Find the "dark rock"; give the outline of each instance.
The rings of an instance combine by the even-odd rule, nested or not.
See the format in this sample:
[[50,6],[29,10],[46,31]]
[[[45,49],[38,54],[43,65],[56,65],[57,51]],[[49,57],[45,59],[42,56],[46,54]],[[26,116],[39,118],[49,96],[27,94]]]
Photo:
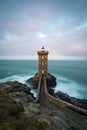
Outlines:
[[42,129],[51,130],[52,130],[50,121],[49,120],[47,117],[48,116],[41,115],[39,117],[38,115],[37,121]]
[[27,94],[24,92],[12,92],[14,93],[10,93],[10,96],[18,102],[22,103],[26,102],[30,102],[34,100],[32,96],[28,94]]
[[57,98],[59,98],[63,100],[73,104],[77,106],[81,107],[85,109],[87,109],[87,100],[85,99],[79,99],[74,97],[70,97],[69,95],[59,91],[57,92],[53,95]]
[[40,108],[40,104],[30,103],[28,109],[29,111],[35,113],[36,114],[40,114],[41,113]]
[[71,98],[71,103],[78,106],[83,108],[86,109],[87,109],[87,99],[80,99],[72,97]]
[[37,88],[38,86],[39,80],[37,72],[34,76],[34,77],[29,78],[26,82],[32,86],[33,88]]
[[21,103],[25,102],[29,102],[34,100],[34,98],[32,94],[30,92],[31,89],[24,84],[17,82],[19,81],[13,81],[15,82],[8,81],[10,82],[0,83],[0,89],[4,91],[9,94],[12,98],[18,102],[22,102]]
[[60,91],[59,91],[56,93],[55,94],[56,97],[68,102],[71,102],[70,96]]
[[[53,87],[57,86],[56,85],[56,78],[52,75],[48,73],[46,76],[46,80],[47,86],[48,88]],[[32,77],[26,81],[27,83],[32,85],[32,87],[37,88],[39,83],[38,73],[36,73],[34,77]]]
[[56,82],[56,77],[55,77],[52,75],[48,73],[46,77],[47,88],[54,87],[55,87],[57,83]]
[[54,96],[55,96],[54,91],[54,89],[50,88],[48,89],[48,93]]
[[4,91],[8,93],[15,92],[23,91],[29,94],[30,94],[30,88],[28,87],[24,84],[17,82],[19,81],[13,81],[15,82],[11,82],[7,83],[9,82],[4,83],[5,87],[4,86]]
[[73,126],[71,126],[71,130],[77,130],[79,129]]

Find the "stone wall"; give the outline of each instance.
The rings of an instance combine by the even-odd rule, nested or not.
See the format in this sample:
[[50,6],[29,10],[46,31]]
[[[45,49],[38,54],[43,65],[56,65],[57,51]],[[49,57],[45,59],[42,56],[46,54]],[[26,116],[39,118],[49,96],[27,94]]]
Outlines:
[[40,102],[39,101],[40,89],[42,76],[41,76],[39,81],[37,93],[36,102]]
[[79,113],[87,116],[87,110],[81,108],[69,103],[64,101],[60,99],[58,99],[50,95],[47,90],[46,81],[45,76],[44,78],[44,90],[45,98],[51,103],[57,106],[58,107],[64,107],[69,108]]

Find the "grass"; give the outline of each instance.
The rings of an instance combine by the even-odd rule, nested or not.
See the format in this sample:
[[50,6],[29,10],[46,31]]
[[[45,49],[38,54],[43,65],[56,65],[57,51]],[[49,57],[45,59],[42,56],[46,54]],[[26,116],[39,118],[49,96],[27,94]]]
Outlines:
[[43,127],[42,129],[39,123],[38,123],[34,117],[28,117],[28,116],[24,114],[24,109],[22,105],[23,104],[18,103],[12,99],[11,98],[9,95],[4,92],[3,93],[0,89],[0,130],[45,130]]

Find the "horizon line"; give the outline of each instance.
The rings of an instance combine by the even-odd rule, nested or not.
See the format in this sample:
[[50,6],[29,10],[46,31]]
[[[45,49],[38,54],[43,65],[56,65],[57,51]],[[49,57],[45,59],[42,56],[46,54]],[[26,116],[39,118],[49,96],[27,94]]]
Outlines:
[[[48,62],[50,60],[87,60],[87,58],[48,58]],[[38,58],[0,58],[0,60],[38,60]]]
[[[49,58],[48,56],[48,60],[87,60],[87,57],[81,57],[67,56],[62,56],[54,57],[50,56]],[[7,57],[0,57],[0,60],[38,60],[38,57],[34,57],[36,56],[32,57],[34,56],[30,57],[23,57],[25,56],[21,57],[16,57],[11,56]]]

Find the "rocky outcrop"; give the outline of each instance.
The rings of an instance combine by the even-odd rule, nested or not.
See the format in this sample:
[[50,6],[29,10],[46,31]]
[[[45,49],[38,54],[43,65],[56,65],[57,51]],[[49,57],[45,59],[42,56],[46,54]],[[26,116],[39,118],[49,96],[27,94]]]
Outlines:
[[43,115],[39,115],[36,120],[37,120],[37,121],[40,125],[41,127],[47,130],[52,130],[51,122],[50,121],[47,116]]
[[31,112],[35,114],[40,114],[41,113],[40,110],[40,104],[32,103],[30,103],[28,108],[29,112]]
[[48,73],[46,77],[46,79],[47,87],[51,88],[50,87],[52,88],[56,86],[57,82],[56,81],[56,77],[55,77],[49,73]]
[[[24,114],[24,119],[22,115],[22,117],[23,121],[21,122],[20,118],[17,118],[16,125],[14,121],[11,129],[13,130],[14,126],[15,128],[14,130],[20,129],[22,130],[26,129],[24,130],[30,129],[35,130],[39,129],[40,130],[60,130],[86,130],[87,128],[87,117],[69,108],[65,108],[57,107],[46,100],[45,102],[38,104],[40,103],[31,102],[34,101],[31,94],[30,93],[30,88],[29,88],[24,84],[18,83],[20,82],[14,81],[16,82],[12,82],[0,83],[0,89],[4,91],[10,95],[11,95],[11,97],[19,102],[23,103],[24,108],[25,112],[28,116],[28,117]],[[66,93],[65,95],[65,99],[64,97],[64,96],[60,91],[59,95],[58,93],[55,93],[55,95],[53,90],[52,87],[48,86],[48,90],[50,87],[52,90],[52,91],[49,92],[52,93],[58,98],[62,98],[67,100],[65,101],[71,101],[71,97],[69,97]],[[19,107],[12,107],[11,111],[12,117],[21,107],[17,106]],[[2,110],[4,110],[4,106],[6,105],[6,108],[8,104],[6,98],[6,104],[2,106]],[[1,102],[2,93],[0,93],[0,100]],[[1,111],[0,116],[1,118],[1,115],[3,111],[0,110]],[[5,97],[3,96],[2,100],[5,102],[3,99]],[[0,103],[1,106],[3,104],[1,103]],[[9,125],[9,121],[7,124]],[[86,102],[83,103],[87,104]],[[1,124],[3,122],[2,120]],[[26,127],[26,128],[24,127],[25,125]],[[16,109],[17,111],[15,111]],[[27,118],[29,117],[29,119]]]
[[37,88],[38,86],[39,81],[38,74],[37,72],[35,75],[27,80],[26,83],[31,85],[33,88]]
[[12,82],[8,81],[10,82],[0,83],[0,89],[9,94],[12,98],[18,102],[24,103],[25,102],[29,102],[34,100],[33,96],[30,92],[30,88],[28,87],[24,84],[20,83],[17,81]]
[[73,104],[77,106],[81,107],[85,109],[87,109],[87,100],[85,99],[79,99],[74,97],[70,97],[69,95],[64,93],[60,91],[59,91],[54,94],[53,92],[53,95],[57,98],[59,98],[65,101]]
[[[56,78],[52,75],[48,73],[46,76],[46,81],[48,89],[49,88],[55,87],[56,85]],[[26,81],[28,84],[33,85],[31,86],[35,88],[38,87],[39,80],[38,75],[38,73],[36,73],[34,77],[32,77]]]
[[[69,95],[59,91],[56,93],[54,93],[54,89],[53,89],[56,85],[56,78],[52,75],[48,73],[46,76],[46,80],[48,93],[55,97],[63,100],[70,103],[83,108],[86,109],[87,109],[87,100],[85,99],[79,99],[74,97],[70,97]],[[39,79],[38,77],[38,73],[36,73],[34,77],[31,78],[26,81],[28,84],[32,85],[32,87],[36,89],[38,87]]]

